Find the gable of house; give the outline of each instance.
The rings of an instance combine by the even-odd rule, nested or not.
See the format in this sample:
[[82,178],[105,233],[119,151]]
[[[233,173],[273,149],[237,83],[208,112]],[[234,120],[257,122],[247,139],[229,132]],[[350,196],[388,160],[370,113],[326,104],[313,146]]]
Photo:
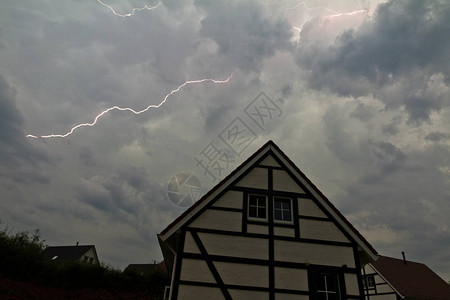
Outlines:
[[298,299],[309,296],[323,288],[324,281],[330,280],[328,289],[334,289],[350,298],[359,299],[362,292],[360,273],[361,263],[376,260],[377,254],[370,245],[287,157],[273,142],[268,142],[236,170],[171,224],[158,236],[168,269],[172,271],[172,299]]
[[[372,299],[396,299],[396,295],[405,299],[450,299],[450,285],[441,278],[424,264],[385,256],[382,256],[376,261],[364,267],[365,279],[374,276],[375,285],[370,287],[366,285],[365,293]],[[388,294],[392,298],[387,298]]]
[[58,261],[75,262],[83,262],[95,264],[99,264],[99,262],[95,247],[94,245],[78,245],[76,246],[50,246],[45,249],[43,253],[47,258]]
[[364,289],[365,299],[380,300],[397,300],[401,295],[382,275],[378,273],[376,269],[370,264],[368,264],[363,267],[363,283]]

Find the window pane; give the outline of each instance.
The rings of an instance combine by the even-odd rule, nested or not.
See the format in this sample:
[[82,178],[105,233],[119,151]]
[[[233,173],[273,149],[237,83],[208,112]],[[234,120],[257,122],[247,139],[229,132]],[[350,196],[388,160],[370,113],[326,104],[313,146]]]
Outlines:
[[318,293],[317,295],[317,299],[322,300],[327,300],[327,298],[326,293]]
[[276,220],[282,220],[282,212],[279,210],[275,210],[274,212],[274,216]]
[[257,217],[256,211],[256,207],[254,207],[250,206],[249,209],[249,217]]
[[251,195],[249,201],[249,205],[254,206],[258,205],[257,204],[257,198],[253,195]]
[[327,281],[327,287],[328,291],[331,291],[336,292],[337,290],[337,282],[336,277],[331,275],[327,275],[326,277]]
[[317,289],[320,291],[326,291],[326,286],[325,282],[326,280],[324,276],[324,275],[321,274],[317,276]]
[[375,276],[371,275],[367,277],[367,279],[368,287],[374,288],[373,287],[375,286],[374,277]]
[[287,221],[291,221],[291,212],[289,211],[283,211],[283,220]]
[[274,204],[275,209],[280,209],[281,207],[281,203],[282,202],[278,201],[278,199],[275,199]]
[[260,208],[258,208],[258,217],[261,218],[266,218],[266,208],[264,207]]
[[260,196],[259,198],[258,196],[258,205],[264,207],[264,208],[266,207],[266,203],[265,199],[266,200],[264,196]]
[[330,294],[329,292],[328,296],[328,300],[335,300],[339,299],[337,298],[337,294],[336,293],[332,293]]

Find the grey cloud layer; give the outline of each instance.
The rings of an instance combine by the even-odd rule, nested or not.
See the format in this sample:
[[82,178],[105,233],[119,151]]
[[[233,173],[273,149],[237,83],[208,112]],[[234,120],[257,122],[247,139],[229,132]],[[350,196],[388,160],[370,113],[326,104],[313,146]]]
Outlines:
[[46,154],[32,146],[26,141],[23,129],[24,124],[22,115],[16,106],[16,91],[8,84],[4,78],[0,75],[0,177],[22,183],[32,181],[45,182],[50,179],[42,172],[42,163],[48,162],[48,158]]
[[[182,212],[167,199],[165,188],[167,181],[178,172],[196,173],[205,187],[213,184],[192,159],[211,141],[222,147],[218,136],[234,118],[241,117],[251,127],[253,122],[245,117],[244,109],[262,90],[274,99],[281,98],[282,116],[272,121],[266,131],[253,128],[258,136],[245,153],[235,159],[229,171],[269,139],[273,139],[352,221],[383,255],[396,255],[403,246],[411,258],[437,266],[449,261],[448,220],[450,114],[449,100],[449,5],[443,1],[392,1],[380,4],[371,19],[364,13],[330,18],[333,13],[323,8],[311,10],[301,6],[287,12],[283,7],[294,7],[299,1],[262,3],[258,1],[165,1],[156,10],[139,12],[129,18],[117,17],[96,1],[60,2],[23,0],[7,2],[0,12],[0,63],[2,70],[0,81],[0,212],[0,219],[19,229],[32,230],[39,227],[45,239],[52,244],[87,242],[96,244],[101,260],[118,267],[162,258],[155,235]],[[43,134],[67,132],[74,124],[91,121],[96,114],[113,105],[141,108],[160,102],[166,94],[186,80],[204,78],[224,79],[235,71],[229,84],[222,85],[209,83],[187,86],[173,96],[160,108],[138,116],[124,112],[109,113],[94,127],[81,129],[68,138],[44,140],[25,139],[26,133]],[[316,4],[340,12],[376,7],[376,1],[323,1]],[[109,2],[122,12],[128,6],[122,2]],[[299,25],[306,20],[301,35],[290,26]],[[380,240],[379,227],[389,233]],[[450,276],[448,265],[438,270]],[[143,0],[135,0],[131,5],[149,4]]]
[[[350,95],[354,97],[373,95],[383,101],[388,109],[404,106],[410,117],[410,122],[429,120],[430,113],[448,105],[450,77],[450,54],[448,50],[450,46],[450,3],[446,1],[397,0],[379,5],[373,19],[368,20],[359,28],[346,31],[329,44],[306,40],[297,54],[298,65],[311,71],[309,79],[310,86],[316,89],[328,89],[340,95]],[[308,29],[312,31],[317,20],[313,20],[311,25],[305,25],[305,35],[308,36]]]

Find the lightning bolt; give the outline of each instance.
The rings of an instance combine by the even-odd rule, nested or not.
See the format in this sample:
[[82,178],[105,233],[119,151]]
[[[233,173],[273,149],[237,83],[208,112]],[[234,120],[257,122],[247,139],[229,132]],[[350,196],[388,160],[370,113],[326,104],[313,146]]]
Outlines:
[[[346,16],[351,16],[357,14],[366,13],[369,11],[367,10],[357,10],[350,12],[348,12],[340,13],[336,11],[323,6],[321,6],[311,7],[307,6],[306,2],[301,2],[292,7],[286,8],[284,9],[285,11],[297,9],[298,7],[302,6],[307,10],[311,10],[322,9],[327,11],[333,13],[333,14],[325,16],[324,18],[330,20],[337,17]],[[300,27],[296,26],[292,26],[292,29],[297,31],[301,34],[303,27],[306,23],[305,21]]]
[[321,6],[313,7],[308,7],[306,3],[307,2],[301,2],[296,5],[292,7],[288,8],[285,8],[285,11],[292,10],[293,10],[301,6],[308,10],[323,9],[328,11],[332,13],[336,13],[337,14],[339,12],[330,9],[326,7]]
[[138,8],[133,8],[131,12],[132,13],[123,14],[117,13],[110,5],[106,4],[100,0],[97,0],[100,4],[110,9],[114,15],[125,18],[126,17],[128,17],[133,16],[136,11],[147,10],[151,10],[155,9],[160,6],[161,2],[160,0],[158,2],[155,6],[152,6],[150,7],[146,5],[144,7]]
[[143,109],[138,111],[128,107],[124,107],[114,106],[107,109],[103,111],[94,118],[93,122],[89,123],[82,123],[75,126],[68,132],[64,134],[54,134],[37,136],[29,134],[25,137],[37,139],[40,138],[44,139],[51,138],[64,138],[70,135],[76,130],[82,127],[93,127],[97,123],[100,118],[106,114],[111,111],[117,110],[122,111],[128,111],[133,113],[137,115],[141,114],[153,108],[158,108],[165,103],[170,96],[180,91],[184,87],[188,85],[204,83],[205,82],[210,82],[218,84],[228,83],[232,77],[234,73],[233,72],[230,76],[223,80],[210,79],[210,78],[186,81],[175,89],[168,93],[160,103],[156,105],[150,105]]
[[291,26],[293,27],[291,28],[299,32],[300,34],[302,31],[303,26],[301,27]]
[[327,16],[327,18],[332,19],[337,17],[346,16],[351,16],[357,14],[366,13],[369,11],[367,10],[358,10],[354,11],[345,13],[339,13]]

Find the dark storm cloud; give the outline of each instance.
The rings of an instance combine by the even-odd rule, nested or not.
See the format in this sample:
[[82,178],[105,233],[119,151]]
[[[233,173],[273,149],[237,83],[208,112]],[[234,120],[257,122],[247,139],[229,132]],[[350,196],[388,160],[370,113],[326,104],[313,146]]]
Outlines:
[[201,34],[215,41],[218,46],[218,52],[219,58],[223,60],[226,65],[230,65],[236,68],[247,71],[259,71],[265,58],[272,56],[279,50],[286,50],[290,47],[291,27],[286,21],[278,18],[273,19],[268,17],[264,12],[259,3],[247,1],[197,1],[196,4],[204,10],[206,15],[201,21]]
[[[356,132],[348,132],[346,125],[349,121],[344,112],[332,106],[324,115],[323,120],[326,127],[327,139],[325,144],[329,150],[342,161],[351,165],[362,166],[366,173],[360,178],[366,183],[373,183],[378,181],[383,177],[390,174],[403,164],[407,156],[401,149],[389,142],[383,141],[374,141],[369,138],[357,137]],[[354,111],[348,115],[352,116],[357,112],[359,120],[359,114],[363,115],[361,122],[366,122],[366,113],[360,113],[361,105]]]
[[431,111],[438,111],[448,104],[450,77],[450,10],[450,1],[398,0],[380,4],[372,20],[368,20],[355,30],[348,30],[337,37],[331,45],[310,38],[313,30],[317,30],[318,20],[314,20],[304,26],[304,30],[297,55],[297,61],[300,66],[310,70],[309,85],[317,90],[326,89],[341,95],[357,97],[368,95],[372,95],[383,101],[387,108],[405,107],[411,122],[418,122],[429,119]]
[[432,132],[428,134],[425,137],[426,140],[429,140],[433,142],[438,142],[443,141],[450,140],[450,133],[436,132]]
[[[334,137],[327,142],[328,149],[340,157],[345,157],[349,175],[359,173],[357,180],[345,187],[345,195],[338,196],[335,200],[344,215],[362,215],[352,218],[352,223],[361,230],[369,232],[377,228],[383,228],[395,235],[393,238],[368,234],[367,238],[371,241],[376,249],[382,250],[384,255],[391,255],[405,251],[409,254],[411,259],[426,262],[431,256],[447,262],[450,258],[448,251],[448,237],[450,233],[448,225],[448,200],[450,196],[448,185],[448,180],[450,161],[450,150],[446,145],[438,143],[429,143],[422,148],[406,153],[394,145],[388,142],[375,142],[368,139],[358,139],[358,142],[352,141],[351,135],[342,128],[333,131]],[[426,139],[431,140],[435,139],[440,140],[445,139],[447,135],[433,134]],[[439,271],[444,271],[446,267],[430,261],[432,268]],[[336,122],[331,122],[328,126],[338,126]],[[418,241],[422,241],[419,248],[417,245]]]
[[[358,210],[364,209],[372,213],[356,221],[360,228],[367,229],[379,225],[383,225],[396,232],[397,238],[394,243],[384,244],[377,241],[375,247],[389,248],[398,253],[404,250],[417,260],[426,262],[430,257],[439,258],[443,262],[449,261],[450,255],[448,251],[450,231],[448,225],[448,201],[450,194],[447,187],[448,171],[442,170],[442,166],[450,166],[450,152],[448,148],[433,145],[422,151],[417,151],[409,155],[400,166],[387,176],[380,176],[376,182],[368,182],[363,179],[348,187],[347,201],[343,211],[347,213]],[[439,271],[446,268],[434,261],[431,267]],[[420,248],[416,244],[420,242]]]
[[8,84],[4,78],[0,75],[0,177],[6,177],[19,182],[25,182],[28,180],[46,182],[47,178],[42,172],[38,171],[26,174],[23,172],[29,164],[35,166],[39,163],[47,159],[45,155],[31,146],[26,140],[23,130],[23,119],[19,110],[17,109],[15,99],[16,95],[16,91]]
[[121,216],[126,219],[130,215],[137,216],[141,214],[143,207],[150,205],[164,209],[169,203],[165,198],[165,188],[150,179],[145,168],[129,166],[115,171],[109,175],[95,175],[89,178],[82,178],[77,188],[77,194],[80,201],[98,209],[98,210]]

